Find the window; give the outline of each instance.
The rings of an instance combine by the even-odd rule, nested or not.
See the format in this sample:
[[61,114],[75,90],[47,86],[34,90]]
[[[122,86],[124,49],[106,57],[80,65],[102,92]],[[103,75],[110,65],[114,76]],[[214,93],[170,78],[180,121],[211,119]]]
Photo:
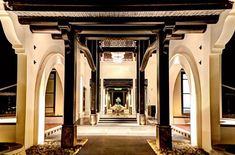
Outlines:
[[181,71],[181,90],[182,106],[182,114],[190,114],[191,105],[191,101],[190,99],[191,95],[190,90],[188,79],[188,78],[184,71]]
[[45,111],[47,116],[50,115],[54,115],[55,113],[55,96],[56,80],[56,72],[54,69],[50,74],[47,85],[45,100],[45,104],[46,108],[45,106],[46,110]]
[[0,89],[0,117],[8,117],[15,116],[16,114],[16,94],[17,84],[12,85],[1,88]]

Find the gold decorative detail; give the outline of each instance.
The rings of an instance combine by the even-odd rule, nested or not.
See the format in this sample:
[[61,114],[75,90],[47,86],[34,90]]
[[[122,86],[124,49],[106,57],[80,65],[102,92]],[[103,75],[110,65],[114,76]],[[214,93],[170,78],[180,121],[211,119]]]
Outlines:
[[113,114],[119,115],[123,113],[124,113],[124,111],[125,107],[119,104],[115,104],[115,105],[111,107]]
[[100,42],[102,44],[99,46],[104,47],[136,47],[136,41],[131,40],[115,39],[112,39],[108,40],[104,40]]

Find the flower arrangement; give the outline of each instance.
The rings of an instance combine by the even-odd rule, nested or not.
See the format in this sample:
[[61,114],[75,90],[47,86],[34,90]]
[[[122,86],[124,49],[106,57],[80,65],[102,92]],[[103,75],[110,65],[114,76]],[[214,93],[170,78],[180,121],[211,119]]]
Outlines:
[[114,113],[119,114],[124,111],[125,107],[119,104],[116,104],[110,108],[112,109]]

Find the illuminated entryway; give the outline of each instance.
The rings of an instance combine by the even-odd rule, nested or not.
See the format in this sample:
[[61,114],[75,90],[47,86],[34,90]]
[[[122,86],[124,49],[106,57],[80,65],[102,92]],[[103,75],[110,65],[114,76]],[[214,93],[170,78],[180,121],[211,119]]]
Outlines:
[[105,97],[105,109],[104,114],[107,115],[119,116],[120,115],[131,115],[132,113],[132,106],[133,104],[131,102],[131,91],[134,91],[132,90],[133,80],[131,79],[104,79]]
[[[104,52],[102,55],[100,65],[101,90],[101,108],[100,119],[99,123],[107,122],[120,123],[125,123],[131,121],[134,123],[137,123],[136,108],[136,102],[135,97],[136,91],[135,87],[136,73],[136,64],[135,57],[133,52],[119,52],[115,51],[114,54],[119,53],[123,53],[123,57],[120,62],[120,60],[116,61],[116,57],[113,59],[110,52]],[[127,41],[123,40],[124,44]],[[132,47],[131,50],[135,50]],[[122,47],[125,49],[126,47]]]

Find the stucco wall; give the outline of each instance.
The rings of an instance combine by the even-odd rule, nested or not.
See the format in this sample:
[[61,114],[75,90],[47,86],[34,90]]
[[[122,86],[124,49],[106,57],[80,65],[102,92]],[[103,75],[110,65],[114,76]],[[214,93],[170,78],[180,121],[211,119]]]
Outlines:
[[[179,74],[176,80],[175,87],[174,86],[173,101],[173,116],[181,116],[182,114],[182,109],[181,94],[181,74]],[[174,122],[175,124],[175,121]]]
[[[36,115],[35,114],[37,110],[37,106],[35,104],[36,95],[38,95],[39,91],[44,91],[42,90],[35,89],[36,84],[37,80],[43,80],[38,82],[40,83],[44,81],[46,82],[48,77],[44,79],[36,79],[40,77],[39,72],[45,59],[49,54],[54,53],[61,53],[63,56],[63,43],[62,41],[58,41],[52,40],[51,35],[47,34],[33,34],[29,31],[26,31],[25,34],[26,39],[25,40],[25,50],[27,54],[27,73],[26,102],[26,123],[25,127],[26,133],[32,133],[30,134],[26,134],[25,137],[26,141],[25,142],[25,147],[30,146],[31,146],[33,142],[35,145],[35,139],[32,135],[36,136],[34,132],[37,129],[32,128],[33,125],[38,116]],[[34,90],[36,91],[31,91]]]
[[235,132],[235,127],[233,126],[228,126],[226,127],[221,127],[221,142],[219,143],[224,144],[235,144],[235,134],[234,130]]
[[150,105],[157,105],[157,71],[156,60],[157,62],[156,54],[152,54],[152,55],[149,60],[145,70],[145,78],[149,79],[148,80],[148,87],[147,94],[148,99],[147,104]]
[[101,79],[111,78],[122,79],[126,78],[133,79],[136,77],[136,65],[135,61],[129,62],[124,62],[120,64],[114,63],[113,62],[101,61],[100,66],[100,75]]
[[83,58],[84,64],[84,68],[82,72],[84,73],[82,73],[83,75],[83,82],[85,89],[86,87],[85,98],[86,98],[85,103],[85,116],[88,116],[90,113],[90,87],[91,71],[90,66],[89,66],[87,61],[84,56],[82,56]]
[[0,142],[15,142],[16,140],[15,134],[16,132],[16,125],[0,125],[0,136],[1,134],[0,138]]

